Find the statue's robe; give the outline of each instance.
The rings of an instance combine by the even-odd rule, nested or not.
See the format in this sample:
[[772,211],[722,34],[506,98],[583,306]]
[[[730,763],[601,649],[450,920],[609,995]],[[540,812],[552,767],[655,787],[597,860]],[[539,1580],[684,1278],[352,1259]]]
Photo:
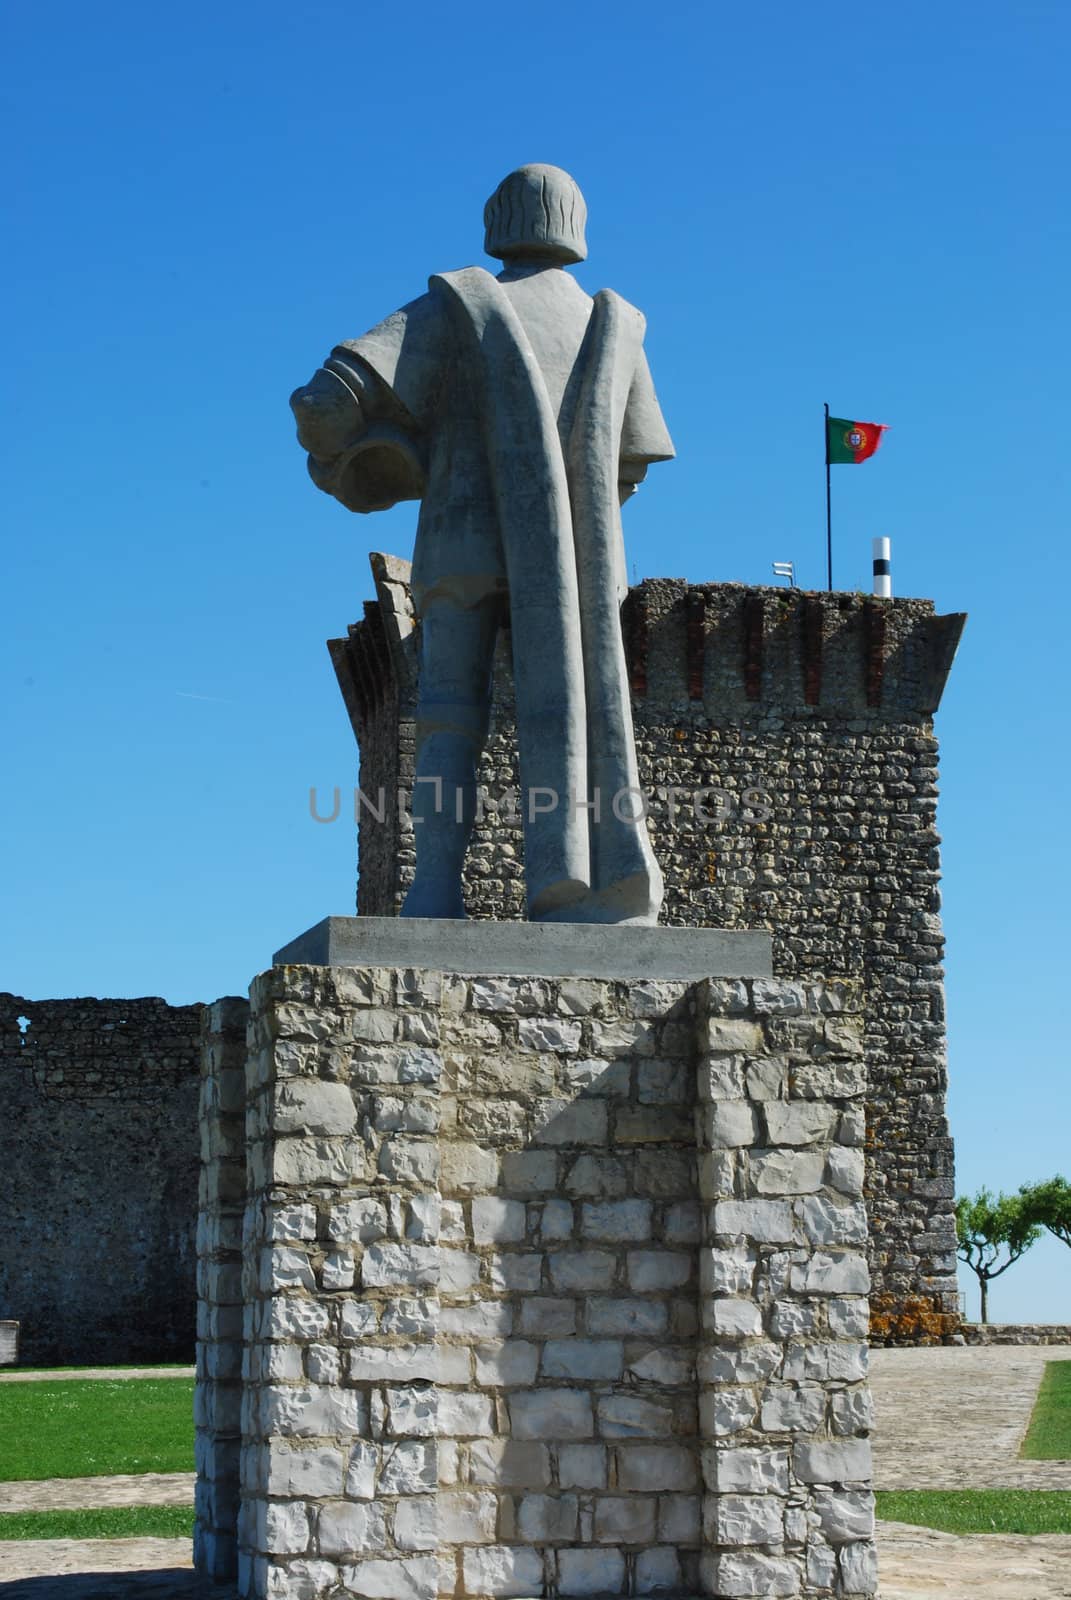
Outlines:
[[[654,393],[642,345],[645,322],[640,312],[609,290],[589,299],[566,274],[567,292],[588,307],[568,373],[556,372],[549,383],[507,286],[479,267],[432,277],[428,292],[358,339],[337,347],[326,366],[342,378],[363,374],[363,403],[368,406],[368,372],[376,379],[373,422],[366,437],[330,464],[309,460],[313,479],[355,511],[373,510],[403,498],[421,498],[411,581],[418,612],[441,596],[468,607],[498,592],[508,592],[516,685],[518,743],[530,916],[581,920],[656,921],[663,885],[643,820],[620,611],[627,585],[619,505],[651,463],[675,454]],[[530,818],[528,795],[539,810],[551,802],[542,790],[559,797],[555,811]]]

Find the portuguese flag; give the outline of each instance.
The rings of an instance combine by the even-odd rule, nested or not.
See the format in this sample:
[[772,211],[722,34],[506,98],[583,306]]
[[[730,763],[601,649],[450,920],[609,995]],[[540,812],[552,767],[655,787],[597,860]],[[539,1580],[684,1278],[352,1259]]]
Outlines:
[[829,416],[827,420],[827,464],[857,464],[866,460],[877,451],[887,426],[870,422],[855,421]]

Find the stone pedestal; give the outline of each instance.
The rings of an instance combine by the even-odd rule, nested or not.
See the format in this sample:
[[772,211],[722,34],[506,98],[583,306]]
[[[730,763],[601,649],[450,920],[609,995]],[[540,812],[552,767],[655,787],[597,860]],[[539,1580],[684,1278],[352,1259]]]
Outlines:
[[[220,1578],[236,1539],[239,1594],[293,1600],[606,1596],[872,1596],[876,1590],[869,1477],[861,1023],[856,986],[739,978],[616,980],[447,974],[430,968],[276,966],[253,984],[246,1069],[240,1509],[235,1528],[220,1526],[234,1482],[226,1389],[239,1347],[224,1317],[233,1232],[204,1231],[201,1429],[198,1564]],[[209,1219],[231,1215],[212,1187],[235,1160],[234,1143],[208,1139],[203,1200]],[[216,1043],[206,1051],[206,1109],[226,1056]]]

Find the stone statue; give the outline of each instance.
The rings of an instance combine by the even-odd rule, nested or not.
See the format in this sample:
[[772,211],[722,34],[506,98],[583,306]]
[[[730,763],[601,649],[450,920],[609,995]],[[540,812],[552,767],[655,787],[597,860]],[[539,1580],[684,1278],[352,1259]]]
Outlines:
[[413,597],[421,625],[414,815],[417,862],[402,916],[463,918],[461,868],[475,817],[477,764],[489,724],[492,657],[499,628],[512,634],[528,916],[539,921],[655,923],[663,883],[643,820],[619,609],[627,584],[619,511],[652,462],[674,457],[643,352],[644,317],[611,290],[590,297],[563,268],[585,259],[586,206],[573,178],[554,166],[529,165],[507,175],[485,207],[486,253],[506,263],[497,278],[478,266],[433,276],[427,291],[360,338],[337,345],[323,367],[291,399],[313,482],[353,511],[371,512],[411,498],[421,500],[412,571]]

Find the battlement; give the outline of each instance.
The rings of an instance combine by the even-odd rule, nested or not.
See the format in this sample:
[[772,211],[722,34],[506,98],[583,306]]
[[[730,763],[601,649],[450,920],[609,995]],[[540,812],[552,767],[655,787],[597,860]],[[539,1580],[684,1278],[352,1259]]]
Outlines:
[[633,693],[637,700],[699,703],[712,714],[749,714],[758,702],[790,709],[819,706],[826,713],[860,715],[875,712],[931,715],[937,709],[966,618],[962,615],[936,616],[931,600],[879,600],[859,595],[718,583],[691,585],[684,580],[648,579],[630,590],[622,615]]
[[[938,616],[927,599],[876,599],[865,595],[656,578],[631,587],[621,614],[636,720],[649,721],[653,709],[696,707],[717,718],[753,716],[759,706],[793,716],[815,707],[815,715],[926,718],[938,709],[967,618],[962,612]],[[404,705],[414,700],[417,680],[417,625],[408,589],[409,564],[377,553],[371,557],[378,597],[364,606],[364,618],[328,645],[353,729],[359,741],[386,702]],[[508,653],[504,652],[497,689],[509,675]]]

